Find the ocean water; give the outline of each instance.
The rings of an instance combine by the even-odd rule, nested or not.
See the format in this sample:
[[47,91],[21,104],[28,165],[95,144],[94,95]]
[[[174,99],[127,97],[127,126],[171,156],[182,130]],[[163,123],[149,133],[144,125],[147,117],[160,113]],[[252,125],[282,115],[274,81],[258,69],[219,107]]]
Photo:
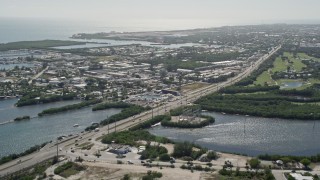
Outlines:
[[70,21],[66,20],[44,19],[39,19],[17,18],[0,18],[0,43],[5,43],[12,42],[21,41],[42,40],[47,39],[66,40],[74,34],[79,33],[85,33],[108,32],[113,31],[126,32],[143,30],[143,28],[135,27],[120,27],[108,26],[108,24],[99,24],[91,22],[85,21]]

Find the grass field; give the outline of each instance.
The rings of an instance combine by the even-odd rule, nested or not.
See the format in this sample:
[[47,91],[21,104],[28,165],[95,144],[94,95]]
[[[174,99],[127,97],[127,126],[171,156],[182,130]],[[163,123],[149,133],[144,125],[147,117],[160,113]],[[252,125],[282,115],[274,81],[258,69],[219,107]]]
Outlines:
[[[272,68],[272,72],[277,72],[286,71],[288,66],[289,66],[297,72],[303,71],[302,70],[305,66],[306,68],[306,65],[302,63],[300,59],[296,58],[294,58],[293,54],[288,52],[285,52],[283,56],[289,58],[287,59],[293,63],[288,63],[288,61],[286,60],[282,60],[281,57],[276,58],[275,62],[274,63],[274,68]],[[304,56],[305,58],[305,55]]]
[[297,71],[295,72],[300,72],[304,66],[305,68],[306,66],[306,65],[302,63],[300,59],[296,58],[294,58],[293,54],[288,52],[286,52],[285,51],[284,56],[288,57],[289,60],[293,62],[293,63],[292,67]]
[[274,80],[271,78],[270,74],[266,71],[265,70],[262,74],[257,77],[257,79],[254,84],[257,85],[264,85],[266,81],[268,84],[268,85],[272,85],[276,84]]
[[[277,72],[286,71],[288,66],[289,66],[297,72],[300,72],[306,65],[302,63],[300,59],[317,59],[307,55],[304,53],[299,53],[297,54],[297,58],[294,58],[293,53],[286,52],[282,55],[289,58],[288,59],[288,60],[284,60],[283,61],[281,57],[277,57],[273,64],[275,66],[267,71],[266,71],[259,75],[254,83],[256,85],[260,84],[261,85],[265,85],[263,84],[268,83],[270,85],[280,85],[284,82],[304,81],[301,79],[282,79],[275,81],[271,78],[271,74]],[[311,86],[316,83],[320,83],[320,80],[310,78],[307,82],[306,82],[300,87],[295,89],[304,89]],[[287,62],[289,61],[293,62],[291,63]]]
[[183,92],[196,90],[197,89],[202,88],[208,86],[208,84],[204,83],[192,83],[194,84],[189,84],[181,87],[181,88]]
[[320,58],[318,58],[312,57],[304,53],[299,53],[296,55],[302,59],[311,59],[315,60],[320,61]]
[[273,67],[271,71],[274,72],[272,73],[277,72],[286,71],[287,70],[287,66],[288,66],[287,62],[282,60],[280,57],[277,57],[273,64],[274,64],[274,69]]

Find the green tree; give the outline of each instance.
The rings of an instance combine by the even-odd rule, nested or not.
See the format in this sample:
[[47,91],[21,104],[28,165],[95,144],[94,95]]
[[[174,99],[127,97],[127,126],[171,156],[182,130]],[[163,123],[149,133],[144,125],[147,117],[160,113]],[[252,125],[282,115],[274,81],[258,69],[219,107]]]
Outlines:
[[160,71],[160,79],[163,80],[167,75],[167,71],[163,69],[163,70]]
[[170,161],[170,157],[167,153],[163,153],[165,154],[161,154],[159,157],[159,160],[162,161],[166,162]]
[[249,164],[251,168],[255,169],[259,168],[261,162],[256,158],[252,158],[254,159],[249,160]]
[[299,162],[305,166],[306,169],[310,164],[311,162],[309,159],[305,158],[303,159]]
[[284,158],[279,159],[283,161],[284,165],[285,165],[290,162],[291,162],[291,159],[288,157],[282,157]]
[[209,151],[207,155],[207,158],[211,160],[217,159],[217,157],[218,157],[216,152],[214,151]]
[[121,179],[124,180],[130,180],[130,178],[129,174],[125,174],[123,178]]
[[174,145],[174,149],[173,156],[176,157],[191,156],[192,152],[192,144],[191,144],[188,142],[184,142],[182,143],[178,143]]

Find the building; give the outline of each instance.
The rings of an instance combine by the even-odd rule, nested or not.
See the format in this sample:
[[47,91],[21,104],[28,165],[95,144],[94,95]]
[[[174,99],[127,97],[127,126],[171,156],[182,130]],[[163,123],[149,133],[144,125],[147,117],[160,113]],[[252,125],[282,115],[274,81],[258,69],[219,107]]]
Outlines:
[[311,176],[303,176],[302,174],[296,173],[290,173],[291,176],[297,180],[313,180],[313,177]]

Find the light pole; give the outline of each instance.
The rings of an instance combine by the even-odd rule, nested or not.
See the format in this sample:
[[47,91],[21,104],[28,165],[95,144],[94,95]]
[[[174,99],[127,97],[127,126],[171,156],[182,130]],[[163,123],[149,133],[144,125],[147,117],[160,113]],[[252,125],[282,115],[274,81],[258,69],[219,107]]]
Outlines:
[[57,160],[58,158],[58,150],[59,152],[58,147],[59,141],[58,138],[56,144],[57,150],[56,148],[57,153],[56,151],[57,155]]
[[154,116],[154,114],[153,109],[154,109],[153,105],[154,107],[154,103],[152,106],[152,120]]
[[110,122],[109,124],[110,120],[107,115],[108,123],[108,136],[109,134],[109,128]]

